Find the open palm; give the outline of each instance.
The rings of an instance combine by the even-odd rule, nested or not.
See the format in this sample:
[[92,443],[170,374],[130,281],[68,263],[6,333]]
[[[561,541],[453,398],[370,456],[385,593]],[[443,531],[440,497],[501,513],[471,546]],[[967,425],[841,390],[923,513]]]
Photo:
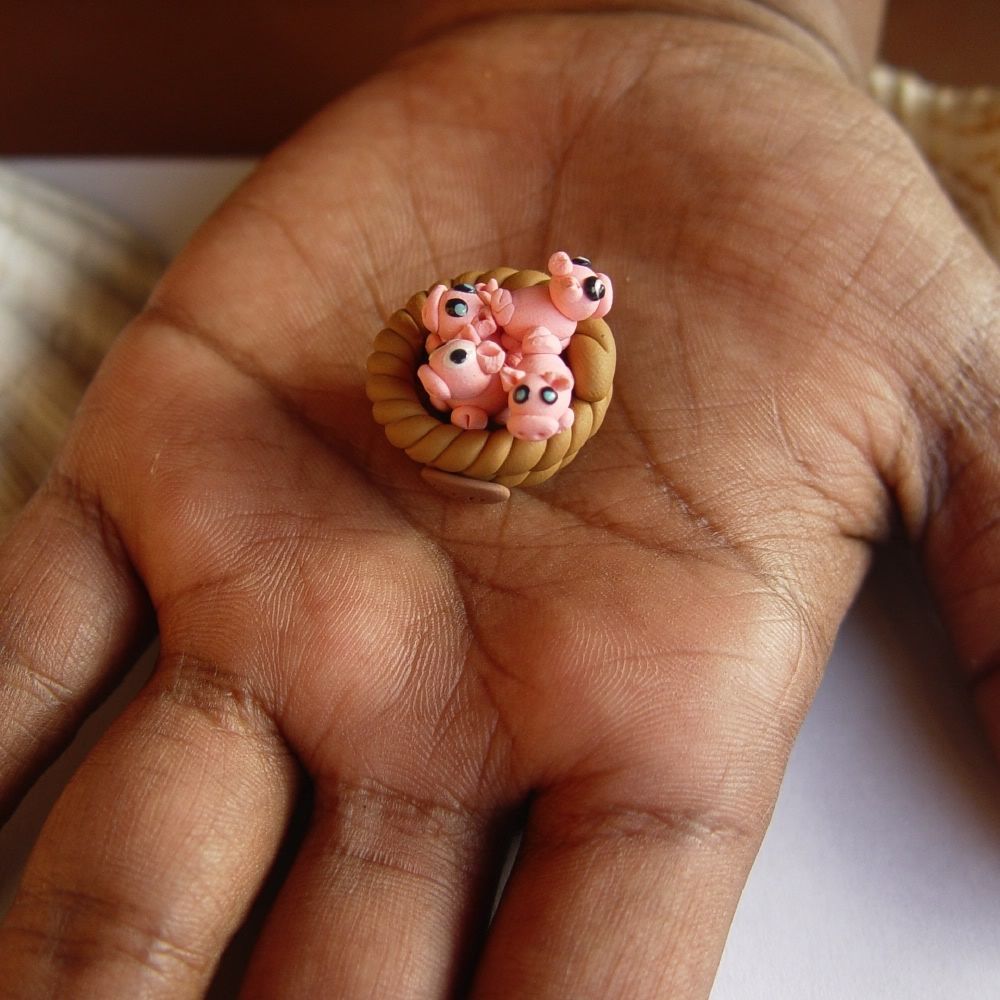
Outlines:
[[[155,676],[72,781],[45,829],[0,937],[0,978],[16,996],[199,996],[273,860],[304,771],[316,794],[309,832],[263,934],[245,983],[248,996],[442,996],[469,983],[478,997],[697,997],[707,993],[732,913],[771,810],[786,757],[842,616],[895,512],[922,539],[965,659],[987,665],[998,638],[986,615],[997,587],[996,318],[997,277],[893,126],[834,68],[782,41],[727,24],[653,15],[508,19],[450,35],[418,50],[326,112],[270,158],[197,235],[100,370],[53,476],[7,539],[0,563],[0,708],[0,789],[7,804],[68,735],[132,644],[151,601],[163,647]],[[498,507],[469,506],[434,495],[371,419],[363,368],[374,334],[414,290],[473,267],[540,267],[555,248],[589,256],[614,279],[619,368],[606,425],[569,469]],[[506,846],[521,823],[525,839],[495,922],[486,927]]]

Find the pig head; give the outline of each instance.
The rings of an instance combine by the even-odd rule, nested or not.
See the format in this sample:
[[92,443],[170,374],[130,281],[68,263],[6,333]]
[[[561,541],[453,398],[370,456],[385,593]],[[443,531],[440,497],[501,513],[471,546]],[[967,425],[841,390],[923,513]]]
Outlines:
[[443,284],[436,285],[429,291],[421,312],[422,324],[430,332],[425,345],[429,353],[445,342],[461,337],[472,340],[475,344],[495,334],[496,325],[487,303],[481,298],[478,290],[484,286],[461,283],[450,288]]
[[440,410],[452,409],[452,422],[467,429],[484,428],[490,418],[500,412],[506,402],[506,393],[499,377],[506,355],[502,348],[492,341],[474,342],[467,331],[456,339],[448,341],[432,351],[426,364],[420,366],[416,374],[435,407]]
[[613,290],[611,282],[607,275],[594,270],[589,259],[582,257],[571,258],[564,251],[558,251],[549,258],[548,267],[551,278],[548,287],[553,306],[564,316],[578,322],[592,317],[603,318],[610,310],[613,300]]
[[545,440],[572,426],[575,416],[571,406],[574,381],[569,369],[556,354],[529,353],[522,356],[519,368],[504,366],[500,376],[507,393],[507,408],[499,418],[515,438],[530,441]]

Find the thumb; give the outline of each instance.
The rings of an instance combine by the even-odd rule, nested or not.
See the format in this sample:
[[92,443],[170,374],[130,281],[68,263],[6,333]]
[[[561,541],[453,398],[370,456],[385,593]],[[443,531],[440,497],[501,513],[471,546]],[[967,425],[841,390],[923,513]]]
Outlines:
[[[916,533],[922,544],[928,573],[986,726],[989,738],[1000,758],[1000,309],[1000,272],[984,259],[974,275],[969,271],[963,287],[976,297],[953,302],[956,316],[969,321],[943,361],[926,358],[922,382],[935,388],[922,391],[918,406],[926,411],[931,430],[926,460],[929,471],[925,511]],[[968,304],[979,301],[984,307],[979,311]]]

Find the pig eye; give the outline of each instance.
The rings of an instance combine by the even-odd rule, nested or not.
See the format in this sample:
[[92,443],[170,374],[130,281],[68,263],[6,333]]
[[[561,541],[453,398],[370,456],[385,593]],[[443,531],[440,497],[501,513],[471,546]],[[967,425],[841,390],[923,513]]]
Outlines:
[[469,294],[474,294],[476,290],[471,284],[465,283],[460,283],[453,286],[454,290]]
[[518,403],[522,403],[526,402],[530,394],[529,386],[521,385],[514,390],[513,397],[514,402]]
[[445,310],[448,315],[454,317],[462,317],[466,316],[469,310],[468,303],[461,299],[457,298],[453,298],[446,301],[445,306]]
[[448,360],[455,365],[461,365],[467,360],[468,352],[464,349],[458,348],[451,351],[448,355]]
[[583,289],[587,298],[595,302],[605,297],[606,292],[606,288],[603,282],[597,276],[592,276],[585,279],[583,283]]
[[571,259],[572,263],[582,266],[588,267],[592,267],[592,263],[588,258],[584,257],[573,257]]
[[541,390],[540,395],[543,402],[550,405],[555,403],[557,401],[558,395],[557,391],[551,387],[546,386]]

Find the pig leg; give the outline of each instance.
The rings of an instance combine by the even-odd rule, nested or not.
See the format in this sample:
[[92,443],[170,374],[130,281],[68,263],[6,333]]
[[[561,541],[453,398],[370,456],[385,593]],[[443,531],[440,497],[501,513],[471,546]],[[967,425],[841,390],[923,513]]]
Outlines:
[[447,401],[451,394],[451,390],[445,381],[428,365],[424,364],[419,367],[417,374],[418,378],[428,395],[431,403],[438,410],[445,411],[449,409]]
[[455,425],[467,430],[477,430],[486,429],[488,422],[488,415],[482,408],[469,405],[464,405],[453,408],[450,421]]

